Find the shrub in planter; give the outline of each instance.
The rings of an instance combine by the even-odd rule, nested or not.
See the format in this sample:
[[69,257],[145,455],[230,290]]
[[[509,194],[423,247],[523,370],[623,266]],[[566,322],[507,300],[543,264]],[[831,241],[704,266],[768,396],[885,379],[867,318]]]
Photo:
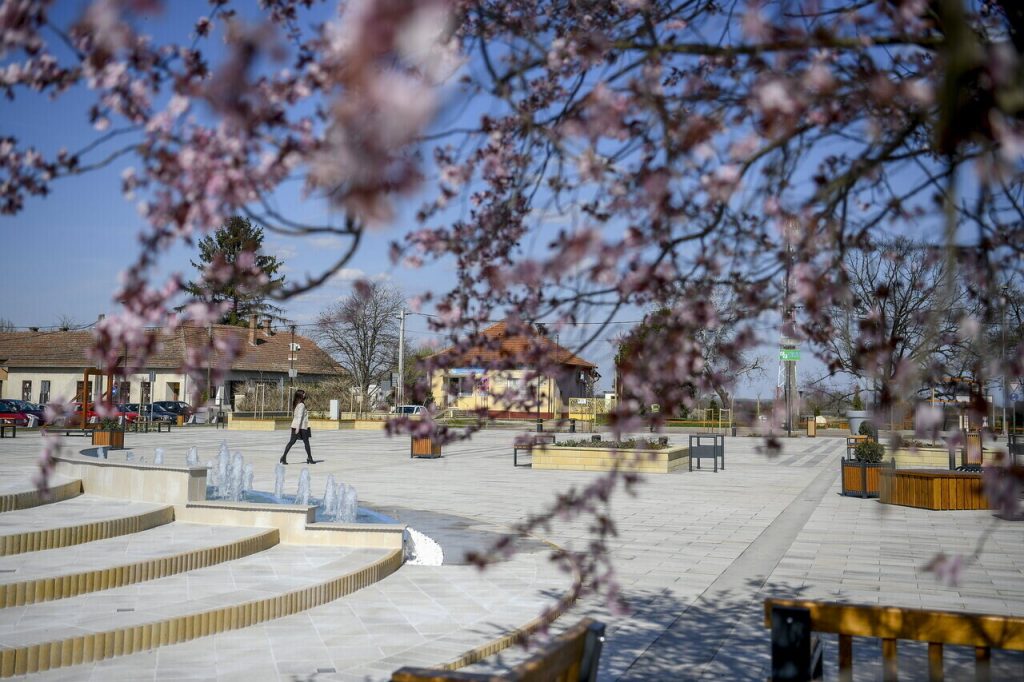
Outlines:
[[877,434],[873,426],[869,421],[865,421],[860,424],[858,431],[859,435],[863,435],[867,436],[870,440],[877,440]]
[[882,461],[884,454],[884,445],[873,441],[865,441],[857,444],[854,450],[855,458],[859,461],[871,463],[877,463]]

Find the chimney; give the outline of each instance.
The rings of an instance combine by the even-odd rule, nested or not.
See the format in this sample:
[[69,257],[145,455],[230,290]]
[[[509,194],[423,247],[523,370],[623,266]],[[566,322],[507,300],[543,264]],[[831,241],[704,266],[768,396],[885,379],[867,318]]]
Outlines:
[[264,320],[264,331],[267,336],[271,336],[273,334],[272,329],[272,317],[266,316]]
[[251,315],[250,318],[249,341],[250,345],[255,346],[257,345],[256,337],[257,321],[258,320],[257,315]]

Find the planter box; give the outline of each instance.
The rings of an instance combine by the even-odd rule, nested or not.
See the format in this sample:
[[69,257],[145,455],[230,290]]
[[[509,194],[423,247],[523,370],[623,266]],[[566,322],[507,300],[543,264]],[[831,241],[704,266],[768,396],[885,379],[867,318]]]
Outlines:
[[988,509],[989,505],[984,493],[981,474],[940,470],[888,470],[881,473],[880,503],[891,504],[934,510],[981,510]]
[[687,466],[689,462],[689,448],[684,446],[655,450],[616,450],[608,448],[562,447],[547,445],[540,445],[533,448],[532,469],[548,469],[594,471],[608,471],[617,465],[621,470],[648,473],[667,473]]
[[912,449],[900,449],[895,451],[892,456],[895,461],[897,469],[917,468],[942,469],[949,469],[949,450],[944,447],[919,447]]
[[96,446],[102,446],[111,449],[124,449],[124,436],[125,432],[121,430],[116,430],[108,431],[96,429],[92,431],[92,444]]
[[411,437],[410,457],[431,458],[441,457],[441,444],[436,442],[430,436],[426,437]]
[[878,497],[880,493],[881,473],[883,469],[891,469],[892,465],[883,462],[871,463],[854,460],[842,459],[841,463],[842,481],[842,494],[848,496],[858,496],[864,498],[871,498]]

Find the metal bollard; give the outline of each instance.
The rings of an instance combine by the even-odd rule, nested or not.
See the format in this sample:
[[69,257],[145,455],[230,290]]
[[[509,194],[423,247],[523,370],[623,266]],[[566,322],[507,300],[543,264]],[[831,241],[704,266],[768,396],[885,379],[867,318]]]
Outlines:
[[538,417],[536,420],[536,432],[540,433],[543,432],[543,419]]
[[571,433],[575,433],[576,431],[576,419],[570,419],[569,422],[569,432]]

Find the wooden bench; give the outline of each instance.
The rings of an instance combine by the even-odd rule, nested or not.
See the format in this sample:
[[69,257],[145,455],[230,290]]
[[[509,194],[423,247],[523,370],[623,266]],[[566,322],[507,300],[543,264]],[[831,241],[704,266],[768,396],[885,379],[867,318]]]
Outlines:
[[143,432],[148,433],[150,429],[154,429],[159,433],[164,431],[171,432],[171,423],[158,420],[147,420],[139,419],[127,426],[127,430],[130,430],[134,432]]
[[721,469],[724,470],[724,435],[711,434],[709,435],[690,435],[688,451],[689,459],[689,471],[693,471],[693,460],[697,459],[697,468],[701,469],[700,460],[710,458],[714,461],[714,473],[718,471],[721,460]]
[[585,618],[541,648],[536,654],[504,674],[473,673],[412,667],[404,667],[392,673],[391,682],[497,682],[503,680],[515,680],[521,682],[592,682],[596,679],[599,660],[604,639],[605,624]]
[[12,438],[16,438],[16,433],[17,427],[15,423],[0,422],[0,438],[4,438],[6,431],[10,431]]
[[94,430],[95,429],[89,428],[74,427],[64,426],[48,425],[43,428],[47,433],[56,434],[62,434],[66,436],[91,436]]
[[[767,599],[765,603],[765,625],[772,630],[772,680],[815,679],[815,647],[813,633],[838,634],[838,658],[839,680],[854,680],[853,637],[880,638],[884,680],[896,680],[898,675],[897,641],[902,640],[928,642],[928,680],[943,680],[943,646],[950,645],[974,647],[976,679],[987,680],[991,677],[990,662],[992,649],[1024,651],[1024,618],[946,611],[863,605],[852,605],[818,601]],[[918,671],[903,671],[916,680]]]
[[546,444],[554,444],[556,441],[554,433],[539,433],[541,434],[531,435],[528,441],[524,443],[523,442],[515,443],[513,450],[513,459],[514,467],[518,467],[518,451],[522,450],[528,452],[532,453],[533,448],[539,445]]

